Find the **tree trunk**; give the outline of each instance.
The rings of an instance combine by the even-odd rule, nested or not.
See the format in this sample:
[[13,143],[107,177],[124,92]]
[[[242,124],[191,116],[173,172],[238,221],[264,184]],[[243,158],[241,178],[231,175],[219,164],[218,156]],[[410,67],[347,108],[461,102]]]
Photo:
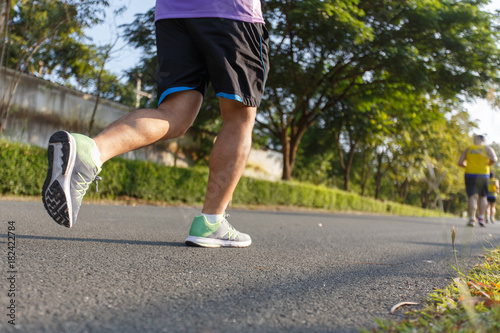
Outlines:
[[345,165],[344,176],[344,190],[348,191],[349,190],[350,172],[353,162],[355,153],[355,149],[357,145],[357,142],[351,142],[347,162]]
[[19,84],[22,74],[17,68],[13,75],[12,79],[8,88],[4,81],[5,86],[4,93],[1,106],[0,107],[0,134],[6,129],[12,103],[15,92]]
[[423,190],[422,189],[420,194],[422,207],[423,208],[425,209],[429,207],[429,191]]
[[380,194],[381,180],[383,174],[382,169],[382,165],[383,153],[379,153],[376,157],[377,163],[375,177],[375,199],[379,199]]
[[363,152],[362,161],[362,167],[361,186],[361,195],[364,196],[365,194],[366,185],[367,183],[370,172],[370,170],[367,166],[366,159],[366,148]]
[[290,156],[291,152],[290,145],[290,139],[287,133],[285,131],[282,135],[281,141],[282,147],[283,163],[283,167],[282,180],[291,180],[292,178],[292,170],[293,166],[291,165],[290,164]]
[[11,6],[10,2],[12,2],[9,0],[4,0],[0,6],[0,38],[3,38],[4,35],[6,35],[6,30],[8,25],[10,6]]
[[102,77],[102,72],[103,74],[105,60],[104,60],[99,72],[97,82],[97,93],[96,100],[89,124],[88,132],[88,136],[91,137],[96,114],[99,104],[101,95]]
[[409,182],[408,178],[405,178],[405,179],[401,185],[398,190],[401,203],[404,203],[406,199],[408,192],[409,186]]
[[294,166],[296,159],[298,147],[302,138],[306,131],[310,126],[303,126],[294,128],[290,137],[287,132],[283,131],[281,142],[283,151],[282,150],[283,158],[283,169],[282,180],[291,180]]
[[[7,87],[6,79],[4,82],[4,93],[0,110],[0,133],[3,133],[7,125],[8,119],[13,98],[18,86],[20,79],[22,75],[22,65],[30,62],[34,55],[47,39],[49,38],[50,34],[46,34],[48,35],[41,37],[36,43],[32,45],[33,49],[29,52],[26,58],[20,54],[17,60],[17,65],[14,71],[13,77],[10,83],[10,87]],[[5,42],[2,48],[2,59],[5,55],[4,53],[5,49]],[[62,23],[60,21],[56,26],[53,31]],[[10,9],[10,0],[8,5]],[[3,69],[6,71],[7,66]],[[4,41],[7,39],[5,37]]]
[[344,170],[344,190],[347,191],[349,190],[350,172],[351,166],[348,162],[346,165],[346,168]]
[[102,77],[104,70],[105,65],[110,56],[111,51],[118,39],[113,43],[113,44],[108,46],[104,54],[104,55],[99,72],[97,80],[97,93],[96,100],[89,124],[88,132],[88,136],[92,136],[93,125],[95,120],[95,116],[99,105],[102,89]]
[[89,124],[88,132],[88,136],[91,137],[92,135],[93,125],[95,120],[95,116],[97,111],[100,100],[101,91],[100,90],[100,86],[98,89],[98,93],[96,97],[96,101],[94,107]]

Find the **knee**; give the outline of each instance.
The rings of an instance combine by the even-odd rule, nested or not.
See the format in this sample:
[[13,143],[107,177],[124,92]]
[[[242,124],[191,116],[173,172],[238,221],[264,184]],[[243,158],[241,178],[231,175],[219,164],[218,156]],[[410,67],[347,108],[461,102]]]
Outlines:
[[232,127],[240,127],[243,129],[253,129],[254,124],[256,116],[257,108],[245,105],[239,102],[222,98],[219,99],[222,119],[224,124],[227,124]]
[[186,124],[182,123],[184,124],[175,124],[177,125],[171,124],[171,125],[167,134],[168,138],[176,138],[184,135],[190,127],[192,123]]
[[242,112],[240,113],[236,112],[233,114],[223,114],[222,121],[223,119],[223,126],[230,128],[242,133],[251,133],[253,130],[255,122],[255,114],[251,112]]
[[196,116],[196,112],[195,111],[187,113],[180,111],[168,109],[158,109],[161,118],[168,123],[168,130],[164,138],[165,139],[176,138],[184,135],[191,126]]

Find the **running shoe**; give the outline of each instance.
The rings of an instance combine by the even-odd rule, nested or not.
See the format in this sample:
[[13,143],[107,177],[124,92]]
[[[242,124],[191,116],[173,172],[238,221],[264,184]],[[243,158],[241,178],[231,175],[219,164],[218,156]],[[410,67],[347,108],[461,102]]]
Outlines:
[[467,224],[467,226],[474,227],[475,225],[475,219],[473,219],[471,218]]
[[90,184],[95,180],[97,185],[97,180],[102,180],[97,176],[101,170],[96,166],[91,157],[91,152],[92,148],[95,144],[92,139],[80,134],[71,134],[65,131],[58,131],[51,136],[49,140],[48,153],[48,172],[42,190],[42,200],[46,210],[55,222],[66,227],[71,228],[76,222],[82,200]]
[[185,244],[189,246],[210,247],[246,247],[250,245],[252,241],[249,235],[236,230],[227,220],[228,215],[226,214],[217,222],[212,224],[208,222],[205,216],[196,216],[193,221],[187,238]]
[[492,216],[490,219],[490,223],[494,224],[495,222],[495,220]]
[[485,222],[484,218],[478,218],[478,222],[479,226],[484,227],[485,227]]

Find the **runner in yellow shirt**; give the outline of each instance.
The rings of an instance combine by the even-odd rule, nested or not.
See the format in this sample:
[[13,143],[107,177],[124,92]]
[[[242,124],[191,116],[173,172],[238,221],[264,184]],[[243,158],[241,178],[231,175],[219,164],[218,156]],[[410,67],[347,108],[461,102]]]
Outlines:
[[476,221],[476,212],[479,208],[478,225],[485,227],[485,217],[488,205],[487,199],[488,191],[488,180],[490,177],[490,165],[496,163],[498,159],[493,149],[485,144],[485,138],[481,135],[474,135],[474,144],[468,147],[462,154],[458,162],[458,165],[465,168],[465,182],[468,199],[469,226],[474,226]]
[[[495,221],[496,207],[496,201],[498,193],[500,193],[500,189],[499,180],[495,178],[494,173],[490,171],[490,177],[488,187],[488,193],[487,198],[488,204],[487,215],[489,215],[489,222],[494,223]],[[488,221],[488,217],[486,220]]]

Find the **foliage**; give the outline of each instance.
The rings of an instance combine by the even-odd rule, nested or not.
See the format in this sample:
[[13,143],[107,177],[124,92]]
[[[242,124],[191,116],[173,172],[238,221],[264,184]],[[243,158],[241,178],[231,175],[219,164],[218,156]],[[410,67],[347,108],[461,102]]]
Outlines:
[[498,332],[500,328],[500,286],[499,282],[500,262],[500,247],[486,252],[485,258],[470,271],[467,276],[463,275],[454,279],[453,284],[442,290],[437,290],[429,296],[425,306],[422,310],[407,314],[408,318],[400,322],[388,321],[378,321],[380,327],[372,331],[377,333],[386,332],[479,332]]
[[[497,82],[496,64],[500,61],[496,42],[499,38],[491,15],[479,9],[487,1],[390,1],[321,1],[265,1],[266,20],[270,23],[272,70],[268,81],[267,97],[262,108],[264,113],[259,119],[259,131],[270,138],[268,144],[282,150],[284,158],[284,179],[291,179],[299,145],[306,131],[323,118],[335,128],[336,145],[340,153],[348,145],[344,176],[347,190],[350,167],[358,147],[373,137],[390,138],[394,120],[405,115],[420,117],[430,110],[427,106],[415,113],[411,101],[428,99],[427,105],[440,100],[444,106],[456,104],[458,96],[485,96],[488,85]],[[392,107],[392,113],[386,113],[385,106],[398,98],[400,108]],[[344,163],[342,156],[338,163]]]
[[[368,127],[372,134],[360,140],[353,152],[352,179],[352,190],[361,194],[412,205],[433,208],[441,207],[448,212],[459,213],[466,201],[464,194],[463,171],[456,163],[462,151],[470,144],[471,140],[468,133],[475,127],[465,111],[448,112],[449,116],[445,117],[439,104],[418,103],[415,99],[409,104],[414,113],[404,113],[396,117],[391,109],[392,104],[400,108],[400,104],[389,102],[380,114],[392,125],[386,127],[391,136],[382,135],[383,131],[377,131],[376,127]],[[303,147],[299,148],[297,167],[294,174],[297,179],[340,188],[344,185],[340,180],[345,176],[338,160],[343,156],[336,153],[338,149],[347,151],[348,142],[339,147],[335,144],[334,139],[336,128],[325,123],[319,122],[304,137]],[[412,115],[425,107],[430,109],[418,117]],[[360,132],[356,132],[346,138],[354,139]]]
[[129,24],[125,24],[119,27],[123,29],[123,37],[128,41],[129,45],[142,51],[142,55],[138,65],[127,71],[127,74],[129,82],[135,82],[137,78],[141,78],[142,84],[141,90],[152,94],[155,98],[150,101],[145,100],[141,100],[141,107],[155,107],[158,102],[156,95],[156,71],[157,67],[156,46],[155,31],[154,16],[155,12],[154,7],[143,13],[139,13],[135,15],[135,20]]
[[92,93],[102,92],[103,97],[125,103],[130,103],[133,99],[133,87],[119,83],[117,77],[107,71],[101,69],[109,56],[110,46],[99,47],[87,43],[88,39],[83,33],[85,29],[101,22],[103,15],[104,8],[109,5],[108,1],[86,0],[73,0],[61,1],[47,0],[39,1],[13,0],[11,3],[7,33],[3,37],[2,57],[0,63],[15,70],[16,74],[12,80],[5,88],[1,105],[0,130],[4,129],[9,115],[12,98],[15,93],[21,73],[25,73],[48,79]]
[[81,74],[82,68],[86,66],[87,56],[95,56],[95,50],[83,43],[84,39],[83,29],[98,23],[102,21],[103,8],[108,5],[108,1],[53,1],[47,0],[39,1],[13,0],[10,17],[9,32],[7,39],[9,50],[5,62],[8,67],[15,68],[28,73],[39,73],[42,66],[49,74],[55,74],[64,79],[70,76]]
[[46,170],[47,151],[41,148],[31,146],[23,144],[8,142],[10,141],[0,140],[0,161],[8,161],[8,163],[2,163],[2,167],[0,170],[0,194],[28,195],[39,195],[43,185],[44,179],[40,170]]

